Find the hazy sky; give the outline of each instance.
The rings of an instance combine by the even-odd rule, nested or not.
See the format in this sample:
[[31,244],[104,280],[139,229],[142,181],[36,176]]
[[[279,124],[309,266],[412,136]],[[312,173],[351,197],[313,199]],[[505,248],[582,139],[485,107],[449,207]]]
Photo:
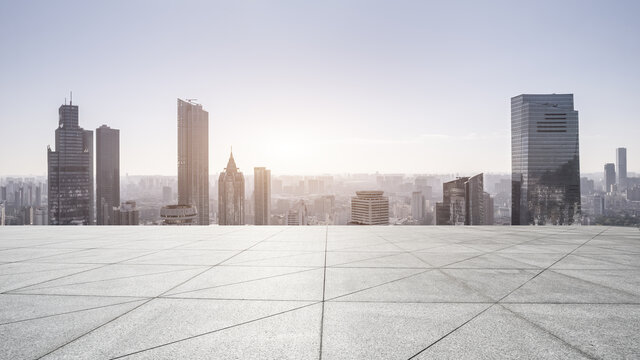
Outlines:
[[253,166],[266,166],[276,173],[378,172],[429,173],[510,172],[510,97],[523,93],[573,93],[580,118],[581,166],[583,172],[601,171],[604,162],[615,162],[615,147],[628,147],[629,171],[640,171],[640,118],[637,106],[640,93],[640,1],[250,1],[198,2],[172,1],[0,1],[0,174],[46,174],[46,145],[53,144],[58,108],[72,89],[75,104],[80,106],[80,126],[94,130],[103,123],[121,130],[121,174],[176,174],[176,98],[196,98],[210,114],[210,174],[218,173],[226,165],[231,145],[239,168],[250,173]]

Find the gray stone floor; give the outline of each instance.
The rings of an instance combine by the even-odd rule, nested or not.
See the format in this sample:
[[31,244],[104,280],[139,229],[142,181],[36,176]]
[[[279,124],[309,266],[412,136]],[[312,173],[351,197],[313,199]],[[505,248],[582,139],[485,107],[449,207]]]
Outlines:
[[539,359],[592,358],[640,358],[640,230],[631,228],[568,227],[209,227],[0,227],[0,359],[54,358],[211,359],[474,359],[501,358]]

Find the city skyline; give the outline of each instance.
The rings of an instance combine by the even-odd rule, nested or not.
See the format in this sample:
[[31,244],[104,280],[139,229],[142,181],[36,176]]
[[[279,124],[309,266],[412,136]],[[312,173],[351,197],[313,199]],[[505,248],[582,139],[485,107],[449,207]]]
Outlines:
[[[640,137],[633,100],[639,85],[630,79],[639,77],[640,49],[633,40],[639,26],[633,18],[640,5],[633,2],[562,4],[541,1],[519,10],[498,2],[483,4],[460,4],[416,3],[390,4],[366,2],[282,5],[206,4],[179,6],[159,2],[152,8],[139,3],[123,4],[74,4],[74,11],[85,16],[66,16],[64,25],[55,20],[68,12],[68,5],[43,3],[33,9],[20,3],[0,4],[0,41],[13,50],[0,60],[4,82],[0,92],[0,126],[10,135],[31,131],[27,142],[14,135],[2,141],[0,151],[7,153],[20,145],[21,151],[1,161],[0,175],[46,174],[46,162],[41,150],[52,141],[46,130],[69,89],[74,91],[85,128],[94,129],[104,123],[121,130],[121,174],[174,174],[176,155],[174,98],[194,97],[211,112],[209,168],[218,169],[225,165],[227,149],[234,144],[237,158],[248,168],[265,165],[278,174],[360,173],[446,173],[509,172],[509,97],[522,93],[573,93],[581,115],[581,173],[601,172],[602,164],[610,162],[614,148],[627,147],[629,172],[640,171],[640,151],[632,145]],[[555,11],[537,17],[518,17],[514,10],[535,13],[552,5]],[[117,18],[120,28],[103,35],[99,30]],[[172,23],[187,11],[201,21]],[[445,154],[437,151],[454,140],[459,146]],[[436,154],[418,161],[404,154]],[[136,54],[122,59],[100,54]],[[533,25],[553,22],[553,28]],[[493,24],[491,28],[481,25],[488,19]],[[552,41],[560,33],[563,41]],[[194,56],[182,56],[187,49]]]

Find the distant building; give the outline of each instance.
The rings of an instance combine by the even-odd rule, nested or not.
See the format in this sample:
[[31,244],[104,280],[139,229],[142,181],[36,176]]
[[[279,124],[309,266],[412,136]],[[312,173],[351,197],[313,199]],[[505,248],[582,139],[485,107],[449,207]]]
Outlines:
[[482,173],[469,178],[465,183],[465,225],[485,225],[485,217],[483,175]]
[[270,225],[271,209],[271,175],[270,171],[264,167],[254,167],[254,224],[257,225]]
[[612,190],[612,186],[616,184],[616,177],[615,164],[611,163],[608,163],[604,165],[605,192],[611,192]]
[[335,195],[324,195],[315,199],[313,207],[314,215],[321,221],[331,222],[335,221]]
[[139,225],[139,220],[140,214],[135,201],[126,201],[121,204],[119,208],[114,208],[112,216],[110,220],[110,225]]
[[48,168],[48,216],[50,225],[90,225],[94,222],[93,163],[93,132],[82,129],[79,125],[78,107],[71,104],[59,106],[59,125],[55,132],[55,151],[48,148],[47,156]]
[[423,224],[426,216],[426,212],[425,208],[426,202],[425,197],[421,191],[412,191],[411,206],[411,214],[414,220],[418,221],[419,224]]
[[626,189],[627,175],[627,148],[616,148],[616,156],[617,178],[617,182],[618,186],[622,189]]
[[357,191],[356,196],[351,198],[351,224],[370,225],[389,225],[389,198],[383,195],[384,191]]
[[465,225],[466,216],[465,211],[466,211],[465,198],[466,189],[465,184],[469,179],[468,177],[461,177],[455,180],[443,183],[443,202],[436,203],[436,225]]
[[303,200],[301,200],[294,204],[293,208],[288,211],[286,215],[286,225],[295,226],[308,225],[308,213],[306,205]]
[[490,195],[489,193],[485,192],[484,193],[484,218],[483,225],[495,225],[494,210],[494,200]]
[[512,210],[512,225],[543,224],[565,225],[574,223],[580,215],[581,196],[580,191],[579,137],[578,111],[574,109],[573,94],[555,94],[535,95],[523,94],[511,98]]
[[244,193],[245,189],[244,176],[237,168],[232,152],[224,172],[221,171],[218,182],[218,203],[219,207],[218,212],[218,221],[219,225],[244,225],[244,204],[245,198]]
[[443,183],[443,201],[436,203],[436,225],[494,225],[494,202],[490,195],[484,191],[484,185],[483,174],[481,173],[472,177],[460,177],[454,180]]
[[0,226],[4,226],[5,225],[6,217],[5,203],[1,202],[0,203]]
[[198,217],[197,210],[195,206],[191,205],[169,205],[161,207],[160,216],[162,220],[163,225],[197,225]]
[[595,195],[592,199],[593,203],[593,215],[596,217],[604,215],[605,211],[605,200],[604,196],[599,195]]
[[96,129],[96,173],[97,225],[107,225],[111,223],[110,219],[114,207],[120,203],[120,194],[119,151],[119,130],[103,125]]
[[173,197],[173,195],[172,188],[169,186],[165,186],[162,188],[163,194],[163,202],[166,204],[171,202]]
[[208,127],[208,112],[203,109],[202,105],[189,101],[177,99],[178,115],[178,205],[194,205],[198,213],[198,225],[209,225],[209,173],[208,168],[209,164]]

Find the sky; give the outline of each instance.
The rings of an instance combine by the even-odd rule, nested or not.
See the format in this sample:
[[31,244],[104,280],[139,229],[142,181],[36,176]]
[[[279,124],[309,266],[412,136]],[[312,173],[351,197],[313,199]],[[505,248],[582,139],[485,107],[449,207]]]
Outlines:
[[122,175],[175,175],[177,171],[177,98],[197,99],[209,113],[210,174],[221,172],[227,162],[231,145],[238,168],[250,174],[253,166],[265,166],[277,174],[370,173],[469,173],[510,171],[510,98],[522,93],[573,93],[580,120],[581,172],[600,172],[605,162],[615,162],[615,147],[628,147],[628,171],[640,172],[640,118],[637,108],[640,90],[640,1],[374,1],[325,0],[321,1],[0,1],[0,175],[46,175],[46,145],[53,145],[59,107],[73,90],[73,103],[79,106],[81,127],[94,130],[103,124],[120,129]]

